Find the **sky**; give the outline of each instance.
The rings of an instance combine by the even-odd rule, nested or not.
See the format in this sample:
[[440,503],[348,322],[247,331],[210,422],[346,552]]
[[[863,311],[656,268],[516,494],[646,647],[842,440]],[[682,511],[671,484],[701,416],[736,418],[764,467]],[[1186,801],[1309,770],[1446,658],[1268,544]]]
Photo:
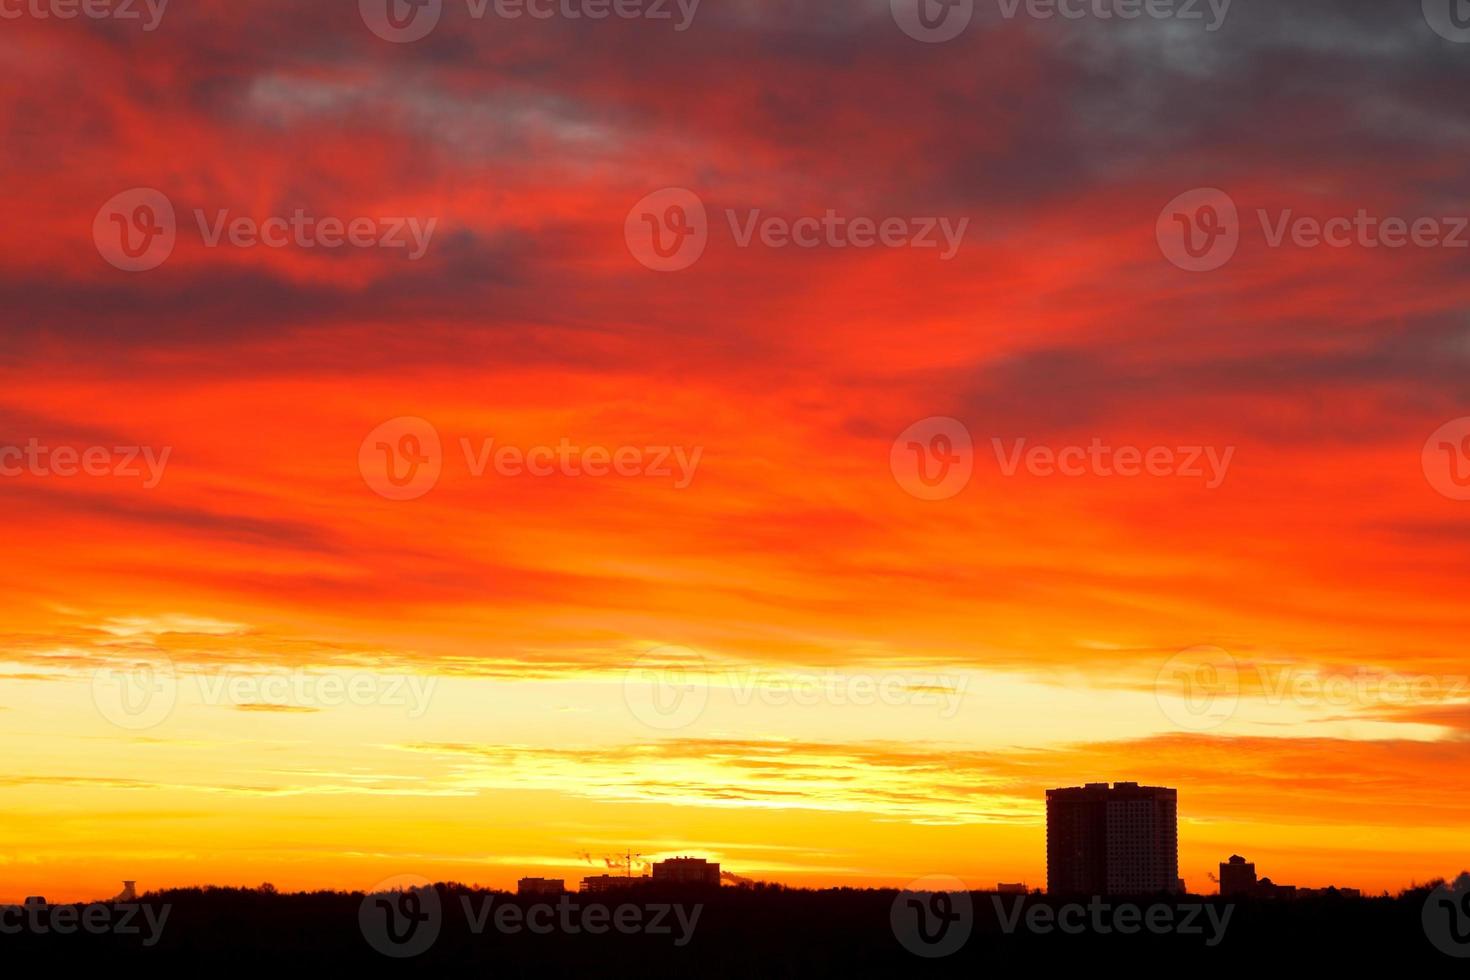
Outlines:
[[402,873],[506,888],[524,874],[580,879],[617,854],[709,856],[739,876],[805,886],[897,886],[926,875],[1045,884],[1045,789],[1123,779],[1179,789],[1180,873],[1194,892],[1235,852],[1279,882],[1392,890],[1464,869],[1470,762],[1470,565],[1470,202],[1463,191],[1470,43],[1433,1],[1176,4],[1130,19],[1103,1],[1052,7],[987,0],[919,13],[902,0],[708,0],[592,19],[597,0],[565,0],[544,19],[455,0],[389,18],[381,3],[196,0],[65,18],[51,0],[0,3],[0,163],[9,220],[0,241],[0,504],[8,518],[0,585],[0,901],[82,899],[187,884],[363,889]]

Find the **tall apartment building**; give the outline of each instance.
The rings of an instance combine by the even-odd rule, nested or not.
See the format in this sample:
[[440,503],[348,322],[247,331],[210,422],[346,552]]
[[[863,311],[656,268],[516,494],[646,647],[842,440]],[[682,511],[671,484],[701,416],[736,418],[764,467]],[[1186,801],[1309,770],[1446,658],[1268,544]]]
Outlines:
[[1177,790],[1170,788],[1141,786],[1131,782],[1118,782],[1111,787],[1106,782],[1047,791],[1047,886],[1049,894],[1100,895],[1145,895],[1178,891]]

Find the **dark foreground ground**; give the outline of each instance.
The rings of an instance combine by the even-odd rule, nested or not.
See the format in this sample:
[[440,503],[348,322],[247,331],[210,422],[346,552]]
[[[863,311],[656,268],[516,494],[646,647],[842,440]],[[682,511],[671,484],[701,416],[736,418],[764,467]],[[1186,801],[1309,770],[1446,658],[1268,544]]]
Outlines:
[[626,894],[527,899],[450,884],[416,892],[376,895],[203,889],[145,894],[132,905],[8,907],[0,917],[0,960],[9,976],[68,976],[77,967],[154,971],[289,968],[294,976],[304,970],[416,972],[464,967],[488,977],[577,976],[780,977],[906,975],[988,976],[998,970],[1106,964],[1129,971],[1152,964],[1173,970],[1312,970],[1392,966],[1397,971],[1429,968],[1463,976],[1469,969],[1470,902],[1424,888],[1395,897],[1233,901],[1212,897],[1081,900],[981,893],[935,895],[853,890],[805,891],[763,887],[692,891],[640,890]]

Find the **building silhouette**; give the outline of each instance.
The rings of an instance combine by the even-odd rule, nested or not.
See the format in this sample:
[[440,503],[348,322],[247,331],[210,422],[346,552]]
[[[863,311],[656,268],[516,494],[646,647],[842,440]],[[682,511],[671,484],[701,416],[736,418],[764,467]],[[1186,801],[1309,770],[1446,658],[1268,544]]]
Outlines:
[[719,887],[721,882],[720,864],[699,858],[679,857],[654,863],[652,869],[652,878],[655,883],[673,885],[694,885],[710,887]]
[[565,894],[567,890],[564,879],[554,879],[531,877],[519,879],[517,886],[517,894],[523,896],[559,896]]
[[1171,788],[1142,786],[1132,781],[1047,790],[1047,889],[1050,894],[1112,895],[1144,895],[1180,891],[1178,871],[1177,791]]
[[1274,883],[1270,877],[1260,878],[1253,887],[1251,894],[1255,897],[1262,898],[1291,899],[1297,897],[1298,888],[1293,885]]
[[1222,896],[1239,895],[1249,895],[1256,889],[1257,883],[1256,869],[1254,863],[1248,862],[1241,855],[1232,855],[1227,862],[1222,862],[1219,866],[1219,892]]
[[624,875],[612,875],[604,874],[585,877],[581,880],[581,893],[601,893],[614,891],[627,890],[651,884],[653,879],[645,875],[635,877]]
[[1328,886],[1324,888],[1294,887],[1292,898],[1320,898],[1332,895],[1342,898],[1361,898],[1361,889],[1338,886]]
[[1330,886],[1326,888],[1308,888],[1285,884],[1277,884],[1268,877],[1257,879],[1255,864],[1238,855],[1232,855],[1228,861],[1220,864],[1219,891],[1222,896],[1240,896],[1277,899],[1320,898],[1332,894],[1347,898],[1361,897],[1358,889]]

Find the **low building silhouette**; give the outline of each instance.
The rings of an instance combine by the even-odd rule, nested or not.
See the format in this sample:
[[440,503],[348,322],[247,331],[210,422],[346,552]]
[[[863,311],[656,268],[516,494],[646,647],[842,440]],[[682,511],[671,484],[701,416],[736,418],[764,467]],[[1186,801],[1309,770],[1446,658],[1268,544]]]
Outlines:
[[652,869],[652,880],[659,884],[690,886],[719,887],[721,882],[720,864],[699,858],[687,857],[678,857],[654,863]]
[[1238,855],[1232,855],[1228,861],[1220,863],[1219,895],[1272,899],[1320,898],[1335,894],[1342,897],[1355,898],[1362,897],[1358,889],[1331,886],[1324,888],[1304,888],[1287,884],[1276,884],[1270,877],[1257,878],[1255,864]]
[[1273,882],[1268,876],[1257,881],[1250,895],[1260,898],[1286,899],[1296,897],[1297,889],[1295,885],[1279,885]]
[[1241,896],[1250,895],[1257,886],[1256,866],[1239,855],[1232,855],[1227,862],[1219,863],[1219,893],[1223,896],[1237,895]]
[[1295,891],[1295,898],[1321,898],[1334,895],[1345,898],[1361,898],[1361,890],[1354,888],[1331,886],[1323,888],[1316,888],[1298,887]]
[[1001,894],[1018,894],[1023,895],[1028,893],[1027,886],[1023,883],[998,883],[996,887],[996,891]]
[[613,875],[604,874],[600,875],[584,877],[581,882],[581,893],[601,893],[634,889],[651,884],[653,879],[647,876],[641,876]]

